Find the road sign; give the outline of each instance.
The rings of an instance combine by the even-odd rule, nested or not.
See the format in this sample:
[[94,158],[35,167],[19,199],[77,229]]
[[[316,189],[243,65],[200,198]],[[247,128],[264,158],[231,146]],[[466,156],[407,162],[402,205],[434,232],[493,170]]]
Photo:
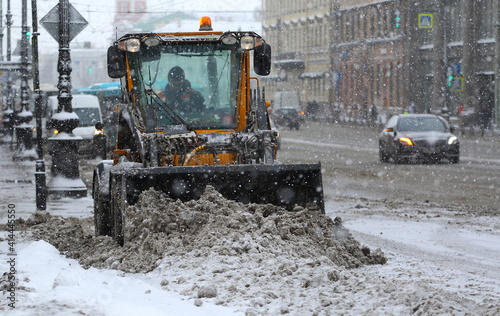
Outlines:
[[[59,4],[55,4],[57,5],[47,13],[40,21],[40,23],[49,33],[58,43],[59,41],[59,21],[60,23],[59,14]],[[88,23],[80,13],[69,3],[69,42],[77,36],[88,24]]]
[[460,92],[464,91],[464,77],[455,77],[452,84],[452,89],[456,91]]
[[418,14],[418,28],[433,28],[434,20],[434,15],[431,13],[420,13],[422,14]]
[[453,71],[453,75],[457,76],[461,74],[461,64],[459,63],[453,63],[449,66],[451,67]]

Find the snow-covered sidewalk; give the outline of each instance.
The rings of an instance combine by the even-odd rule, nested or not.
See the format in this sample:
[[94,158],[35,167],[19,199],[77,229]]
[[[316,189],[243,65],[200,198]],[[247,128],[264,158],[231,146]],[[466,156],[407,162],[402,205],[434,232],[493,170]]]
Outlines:
[[[9,219],[27,219],[36,212],[35,187],[35,161],[12,161],[12,153],[6,144],[0,146],[0,198],[2,209],[0,213],[0,224],[5,224],[0,231],[0,276],[4,274],[0,281],[0,315],[7,315],[132,315],[199,315],[235,315],[235,308],[220,306],[207,302],[200,306],[196,306],[178,293],[163,290],[159,285],[155,285],[146,274],[126,274],[120,271],[109,269],[82,268],[77,260],[67,258],[54,247],[45,241],[30,241],[14,226],[8,226]],[[78,199],[67,198],[55,199],[49,198],[47,202],[47,212],[55,216],[83,218],[93,217],[93,203],[90,190],[87,197]],[[46,165],[48,178],[50,176],[50,165]]]

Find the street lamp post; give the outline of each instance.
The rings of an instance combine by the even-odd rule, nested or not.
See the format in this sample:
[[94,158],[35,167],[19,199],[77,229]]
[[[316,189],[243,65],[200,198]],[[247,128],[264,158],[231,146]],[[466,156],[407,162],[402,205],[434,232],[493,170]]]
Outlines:
[[48,187],[48,193],[57,196],[83,197],[87,195],[87,190],[84,183],[80,178],[78,166],[78,143],[82,138],[73,134],[73,129],[77,127],[79,123],[79,119],[76,113],[73,112],[71,103],[72,99],[71,91],[72,87],[71,82],[71,63],[69,43],[70,41],[70,6],[68,0],[60,0],[58,9],[59,19],[59,52],[57,69],[59,74],[58,87],[59,91],[58,96],[58,110],[50,120],[51,127],[59,131],[57,135],[48,139],[50,150],[52,157],[52,178],[49,182]]
[[496,12],[496,43],[495,70],[496,73],[495,78],[495,104],[496,102],[495,109],[495,115],[494,122],[497,126],[500,125],[500,4],[496,1],[496,7],[497,5]]
[[4,37],[3,30],[3,4],[2,0],[0,0],[0,61],[2,61],[4,60],[3,51],[3,35]]
[[38,49],[38,35],[39,37],[38,29],[37,6],[37,0],[32,0],[32,53],[33,75],[33,87],[35,95],[35,108],[36,130],[36,147],[37,157],[35,169],[36,206],[36,210],[45,210],[46,208],[47,189],[46,184],[46,176],[44,159],[43,154],[42,125],[41,121],[42,115],[42,92],[40,89],[39,70]]
[[[6,89],[6,104],[5,109],[3,115],[3,123],[5,131],[4,142],[11,143],[12,139],[14,120],[13,100],[12,85],[12,77],[10,71],[7,72]],[[10,0],[7,0],[6,26],[7,32],[7,46],[6,59],[9,63],[11,60],[11,36],[12,16],[10,8]]]
[[329,14],[329,21],[328,21],[330,33],[329,39],[329,43],[330,73],[330,93],[329,98],[330,108],[330,112],[334,119],[337,117],[333,114],[336,112],[339,105],[339,76],[338,45],[338,39],[339,35],[338,26],[338,19],[340,15],[338,3],[335,1],[331,1],[328,14]]
[[29,101],[28,82],[29,72],[28,67],[29,63],[28,38],[27,38],[29,30],[27,23],[27,0],[22,0],[22,21],[21,56],[21,111],[16,116],[16,122],[15,131],[17,136],[18,150],[13,156],[13,160],[23,160],[27,159],[34,160],[35,158],[34,153],[31,152],[32,146],[32,142],[33,126],[29,125],[29,122],[33,119],[33,115],[29,108]]
[[445,23],[444,25],[445,7],[443,1],[438,1],[436,4],[436,11],[439,17],[434,25],[434,37],[433,42],[434,46],[433,55],[434,66],[433,73],[433,86],[432,105],[438,109],[442,109],[445,105],[446,92],[445,75],[444,77],[446,66],[446,55],[447,45],[445,37]]

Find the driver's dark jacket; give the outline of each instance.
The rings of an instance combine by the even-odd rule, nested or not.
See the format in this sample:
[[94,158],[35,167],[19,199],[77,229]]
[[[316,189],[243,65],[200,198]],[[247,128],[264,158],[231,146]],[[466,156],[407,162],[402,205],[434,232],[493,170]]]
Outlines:
[[165,87],[164,100],[168,106],[178,113],[201,113],[204,109],[204,98],[201,93],[195,90],[190,87],[184,87],[178,90],[173,89],[169,84]]

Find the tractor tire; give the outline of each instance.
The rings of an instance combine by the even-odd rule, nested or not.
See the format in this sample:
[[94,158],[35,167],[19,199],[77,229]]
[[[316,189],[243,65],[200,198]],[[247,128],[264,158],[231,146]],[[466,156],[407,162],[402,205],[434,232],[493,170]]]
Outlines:
[[124,198],[125,192],[122,191],[121,178],[119,175],[118,177],[111,179],[111,185],[110,190],[111,194],[110,205],[110,211],[111,233],[112,238],[121,246],[125,245],[124,244],[124,213],[123,213],[125,206]]
[[111,202],[109,186],[109,178],[111,162],[107,163],[103,161],[96,166],[93,177],[93,191],[92,196],[94,200],[94,223],[96,236],[111,236],[112,231],[111,212]]
[[96,175],[94,178],[94,195],[93,193],[94,201],[94,218],[95,230],[96,236],[111,236],[111,229],[110,206],[110,201],[109,194],[102,193],[102,188],[100,188],[99,183]]

